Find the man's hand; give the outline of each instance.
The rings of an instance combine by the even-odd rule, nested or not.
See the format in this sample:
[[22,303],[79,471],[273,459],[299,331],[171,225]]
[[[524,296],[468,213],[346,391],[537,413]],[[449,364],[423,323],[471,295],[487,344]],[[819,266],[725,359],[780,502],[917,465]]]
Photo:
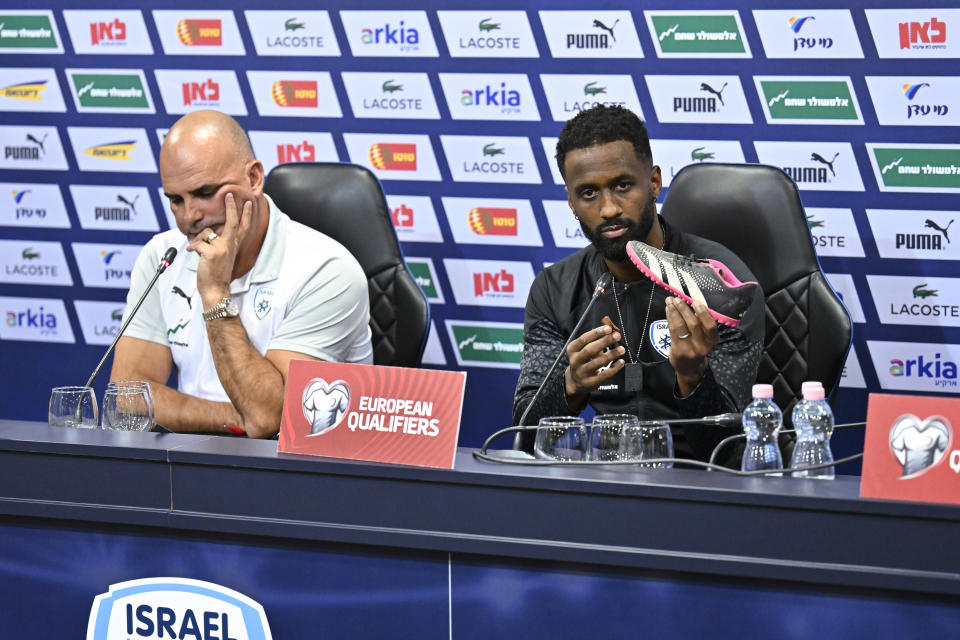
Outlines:
[[620,346],[604,351],[619,341],[622,335],[611,327],[604,325],[586,332],[569,343],[566,350],[570,362],[565,372],[565,390],[569,407],[574,408],[581,407],[589,393],[603,382],[611,378],[621,370],[625,363],[621,357],[625,352],[624,347]]
[[686,397],[696,389],[707,368],[707,356],[718,342],[718,330],[716,322],[702,302],[693,301],[693,308],[678,297],[667,297],[665,309],[671,340],[671,346],[669,360],[676,373],[678,386],[681,396]]
[[257,200],[253,199],[244,202],[242,212],[239,216],[234,193],[226,193],[225,198],[225,222],[220,235],[211,242],[206,241],[213,229],[208,227],[200,231],[188,246],[188,250],[196,251],[200,257],[197,274],[197,289],[200,294],[204,310],[208,309],[230,295],[230,284],[239,247],[250,230],[257,213]]

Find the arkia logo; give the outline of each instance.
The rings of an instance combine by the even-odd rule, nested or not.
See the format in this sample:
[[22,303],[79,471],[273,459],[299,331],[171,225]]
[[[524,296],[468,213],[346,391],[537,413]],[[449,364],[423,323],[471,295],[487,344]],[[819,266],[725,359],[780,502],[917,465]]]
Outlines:
[[898,24],[900,49],[946,49],[946,23],[933,16],[929,22],[904,22]]
[[712,97],[696,96],[685,97],[681,96],[674,97],[673,102],[673,111],[687,113],[714,113],[718,111],[718,102],[721,107],[724,106],[722,94],[728,84],[726,82],[718,89],[716,89],[706,82],[701,82],[700,87],[700,91],[712,94]]
[[36,80],[7,86],[0,89],[0,96],[13,99],[33,101],[42,101],[43,97],[41,93],[48,88],[48,80]]
[[502,235],[517,236],[517,209],[511,208],[477,207],[470,210],[468,214],[468,224],[472,231],[479,235]]
[[273,640],[264,610],[259,603],[236,591],[210,582],[174,577],[159,577],[134,580],[111,585],[108,592],[95,597],[88,621],[86,640],[115,640],[133,638],[194,638],[198,640],[228,639]]
[[566,49],[607,49],[611,47],[611,42],[616,43],[616,38],[614,32],[619,21],[617,18],[609,27],[600,19],[594,19],[592,23],[592,28],[599,31],[595,31],[580,33],[568,33],[566,37]]
[[507,90],[505,82],[501,82],[499,88],[494,88],[489,85],[475,89],[466,89],[461,91],[460,103],[465,106],[491,107],[502,107],[501,111],[505,113],[518,112],[521,105],[521,97],[519,92],[515,90]]
[[26,141],[33,144],[20,146],[4,146],[4,158],[15,160],[39,160],[45,154],[44,143],[47,137],[46,133],[39,139],[32,134],[28,133],[25,137]]
[[321,378],[314,378],[307,383],[302,394],[302,408],[304,416],[311,428],[310,436],[316,436],[325,434],[337,427],[342,420],[350,404],[351,394],[349,387],[345,381],[337,380],[330,384]]
[[945,240],[948,245],[950,241],[948,230],[954,221],[952,218],[945,226],[942,226],[932,219],[925,219],[924,228],[934,229],[937,233],[897,233],[895,236],[895,249],[918,250],[933,250],[940,251],[946,249],[943,242]]
[[315,146],[305,140],[299,144],[277,144],[277,158],[279,164],[290,162],[314,162],[316,157]]
[[282,107],[318,107],[318,83],[314,81],[303,81],[281,80],[275,82],[271,88],[271,95],[275,104]]
[[6,322],[7,326],[14,327],[40,329],[47,331],[55,331],[57,327],[57,319],[54,314],[45,312],[44,306],[41,306],[35,310],[29,309],[17,312],[11,311],[6,311]]
[[390,213],[393,224],[396,227],[401,227],[410,228],[414,226],[414,210],[403,203],[398,207],[390,209]]
[[136,148],[136,140],[127,140],[96,145],[88,148],[84,151],[85,154],[94,158],[115,161],[128,161],[132,160],[131,154]]
[[364,44],[385,44],[400,45],[400,49],[406,51],[419,49],[419,33],[416,28],[406,27],[404,21],[401,20],[398,26],[393,27],[387,22],[383,27],[373,28],[362,28],[360,41]]
[[179,22],[176,28],[177,37],[182,44],[189,46],[222,46],[222,28],[220,19],[186,19]]
[[203,82],[186,82],[182,83],[183,102],[184,106],[196,105],[197,106],[210,106],[218,103],[220,95],[220,84],[209,78]]
[[371,163],[375,168],[383,170],[417,171],[417,149],[415,143],[376,143],[369,148],[368,156]]
[[941,360],[941,353],[935,353],[933,360],[927,359],[921,354],[915,359],[891,359],[889,373],[892,377],[902,377],[927,378],[932,379],[935,386],[956,388],[958,386],[957,379],[957,363],[947,360]]
[[515,277],[505,269],[501,269],[499,273],[477,272],[473,273],[474,291],[475,297],[481,297],[487,294],[513,293],[515,289],[514,286]]
[[890,451],[901,465],[903,472],[900,479],[907,479],[917,476],[938,464],[949,448],[952,438],[952,429],[948,421],[943,416],[930,416],[923,420],[912,414],[907,414],[897,419],[890,428],[889,439]]
[[91,22],[89,26],[90,27],[91,41],[91,45],[108,45],[116,43],[121,43],[126,41],[126,24],[117,18],[110,22]]

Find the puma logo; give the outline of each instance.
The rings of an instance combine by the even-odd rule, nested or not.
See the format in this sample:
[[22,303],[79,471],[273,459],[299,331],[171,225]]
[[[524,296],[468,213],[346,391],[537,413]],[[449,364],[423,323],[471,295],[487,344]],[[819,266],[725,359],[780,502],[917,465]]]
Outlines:
[[620,19],[617,19],[611,27],[607,27],[604,23],[599,20],[593,20],[593,27],[597,28],[601,28],[609,33],[614,42],[616,42],[614,31]]
[[728,83],[725,82],[719,91],[714,89],[707,83],[703,82],[700,86],[700,90],[709,92],[717,96],[721,104],[721,105],[725,106],[725,104],[722,97],[722,93],[725,89]]
[[171,292],[183,298],[187,301],[188,308],[192,310],[192,305],[191,298],[181,289],[177,286],[172,286]]
[[45,155],[44,143],[48,135],[44,135],[42,140],[39,140],[31,134],[28,133],[26,136],[26,139],[38,145]]
[[136,210],[135,203],[139,197],[139,194],[131,201],[127,199],[122,195],[118,193],[117,201],[125,204],[130,207],[136,216],[137,211]]
[[946,227],[941,227],[932,220],[926,218],[924,227],[935,229],[943,234],[949,245],[950,242],[948,231],[949,227],[951,226],[954,220],[953,219],[948,223]]
[[811,153],[811,160],[827,165],[830,170],[832,175],[834,176],[836,175],[834,170],[833,163],[839,155],[839,152],[835,153],[834,157],[829,161],[828,161],[817,153]]

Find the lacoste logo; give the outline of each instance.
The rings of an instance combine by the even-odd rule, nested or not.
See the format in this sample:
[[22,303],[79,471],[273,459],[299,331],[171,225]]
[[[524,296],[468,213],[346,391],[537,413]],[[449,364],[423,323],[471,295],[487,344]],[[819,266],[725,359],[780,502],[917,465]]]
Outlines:
[[458,349],[461,351],[471,344],[476,341],[478,335],[474,334],[458,343]]
[[494,143],[489,143],[483,147],[483,156],[493,156],[506,154],[504,148],[496,148]]
[[620,19],[615,20],[615,21],[611,27],[607,27],[604,23],[599,20],[595,19],[593,22],[593,27],[601,29],[607,31],[610,35],[614,42],[616,42],[614,31]]
[[677,31],[679,25],[675,24],[670,27],[659,35],[659,41],[663,42],[662,41]]
[[881,171],[882,175],[886,175],[886,172],[897,166],[902,162],[902,158],[896,158],[890,163],[884,166]]
[[714,159],[714,152],[707,152],[703,151],[706,147],[702,146],[694,149],[691,153],[691,160],[699,161],[701,162],[706,159]]
[[607,92],[605,87],[596,87],[597,81],[594,81],[589,83],[584,86],[584,94],[589,96],[596,95]]
[[305,29],[305,23],[301,22],[296,22],[296,17],[286,20],[284,26],[286,31],[295,31],[301,29]]
[[31,134],[27,133],[26,138],[27,140],[36,144],[39,146],[41,151],[45,153],[44,143],[49,134],[45,134],[41,140],[39,140]]
[[182,317],[180,320],[180,324],[175,325],[174,327],[168,328],[166,333],[168,337],[177,333],[181,330],[185,328],[190,323],[190,319],[184,322]]
[[938,297],[938,291],[934,290],[926,289],[927,284],[923,283],[916,286],[912,289],[912,293],[914,298],[919,298],[924,299],[928,297]]
[[500,30],[502,26],[498,23],[489,22],[493,19],[487,18],[480,21],[479,26],[479,30],[482,32],[489,32],[493,30]]
[[949,245],[950,241],[948,231],[949,227],[951,226],[954,220],[953,219],[948,223],[946,227],[941,227],[936,223],[932,220],[926,218],[924,227],[928,228],[932,228],[942,233]]
[[36,259],[40,257],[39,253],[34,251],[32,247],[28,247],[22,250],[22,259],[27,260],[31,260]]
[[139,194],[131,201],[125,198],[122,194],[117,194],[117,201],[125,204],[130,207],[135,216],[137,213],[135,206],[135,202],[139,199]]
[[112,311],[110,317],[112,321],[118,322],[122,321],[123,309],[119,308]]
[[835,176],[835,173],[833,164],[836,159],[839,155],[839,152],[835,153],[834,157],[829,161],[828,161],[817,153],[811,153],[811,160],[816,161],[825,165],[830,169],[832,175]]
[[92,89],[95,85],[95,81],[91,81],[79,90],[77,96],[78,98],[83,97],[83,95]]
[[385,81],[382,85],[382,91],[386,93],[392,93],[398,91],[403,91],[403,85],[395,84],[391,84],[395,81],[391,79],[392,80]]
[[184,292],[177,286],[172,286],[171,292],[183,298],[187,301],[188,306],[192,311],[192,304],[191,297]]
[[722,97],[722,93],[725,89],[728,83],[725,82],[719,91],[714,89],[707,83],[703,82],[700,86],[700,90],[709,92],[717,96],[722,106],[725,104]]
[[824,222],[821,220],[815,220],[812,214],[806,216],[808,227],[811,229],[824,226]]

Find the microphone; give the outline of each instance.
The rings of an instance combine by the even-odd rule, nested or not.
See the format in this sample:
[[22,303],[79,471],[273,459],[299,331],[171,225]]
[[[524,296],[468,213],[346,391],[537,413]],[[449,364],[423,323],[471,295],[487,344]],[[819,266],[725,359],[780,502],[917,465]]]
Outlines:
[[172,263],[177,254],[177,249],[171,246],[161,258],[156,271],[144,292],[127,318],[118,331],[117,334],[100,361],[88,379],[85,386],[91,386],[93,382],[98,375],[107,359],[110,355],[115,347],[118,341],[137,312],[159,277]]
[[[519,425],[523,426],[528,415],[539,398],[547,382],[552,375],[570,342],[577,336],[582,325],[595,302],[605,291],[612,283],[612,275],[608,272],[604,272],[597,281],[595,287],[594,291],[589,302],[555,360],[544,377],[539,387],[519,420]],[[521,433],[519,431],[515,437],[514,448],[516,449],[520,448]]]

